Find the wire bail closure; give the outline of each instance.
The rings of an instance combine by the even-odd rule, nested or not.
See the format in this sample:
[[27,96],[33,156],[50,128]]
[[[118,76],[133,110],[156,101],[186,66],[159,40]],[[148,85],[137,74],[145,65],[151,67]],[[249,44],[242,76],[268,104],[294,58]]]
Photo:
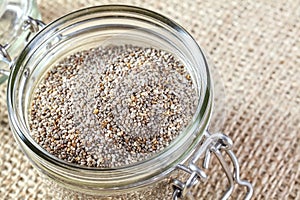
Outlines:
[[[222,198],[222,200],[225,200],[229,198],[233,192],[235,183],[239,185],[247,188],[247,193],[245,197],[245,200],[251,199],[253,192],[253,188],[251,184],[247,181],[240,179],[240,169],[238,161],[235,155],[232,150],[233,142],[229,137],[222,133],[211,134],[206,132],[205,136],[206,138],[204,142],[189,162],[187,166],[181,164],[177,165],[177,169],[184,171],[186,173],[190,174],[190,177],[184,182],[174,178],[172,185],[173,189],[173,194],[172,199],[177,200],[180,198],[187,197],[190,199],[194,199],[190,191],[192,187],[196,185],[199,181],[203,182],[207,180],[207,176],[205,172],[196,165],[201,156],[204,155],[203,168],[208,169],[212,153],[216,156],[220,163],[226,175],[229,182],[229,186]],[[221,154],[223,150],[229,157],[233,165],[233,172],[231,172],[230,168],[223,155]]]

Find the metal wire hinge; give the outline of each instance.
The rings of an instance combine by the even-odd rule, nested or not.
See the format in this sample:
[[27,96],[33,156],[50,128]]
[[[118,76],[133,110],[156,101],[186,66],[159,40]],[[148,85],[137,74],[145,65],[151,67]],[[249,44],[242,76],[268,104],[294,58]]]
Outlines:
[[[8,52],[7,51],[7,45],[4,45],[4,46],[0,44],[0,63],[1,61],[3,62],[7,65],[9,65],[10,64],[12,60]],[[0,74],[2,74],[6,76],[7,77],[9,76],[10,72],[8,70],[4,69],[2,69],[1,65],[0,68]]]
[[[190,174],[189,178],[184,182],[174,178],[172,185],[173,189],[173,194],[172,199],[177,200],[180,198],[187,197],[190,199],[194,199],[190,191],[192,187],[196,185],[199,181],[203,182],[207,180],[207,176],[205,172],[196,165],[201,156],[204,155],[203,168],[208,169],[211,156],[212,152],[216,156],[226,174],[227,178],[229,182],[229,186],[222,198],[222,200],[228,199],[231,195],[234,189],[235,182],[239,185],[247,188],[247,193],[245,197],[245,200],[251,199],[253,192],[253,188],[251,184],[247,181],[240,179],[240,169],[238,161],[231,149],[233,144],[231,139],[227,136],[221,133],[211,134],[207,133],[207,138],[193,157],[189,162],[188,166],[182,165],[178,165],[177,168],[184,171],[186,173]],[[231,172],[230,168],[225,160],[224,156],[221,154],[223,150],[229,157],[233,165],[233,172]]]
[[27,43],[30,39],[31,35],[36,33],[40,30],[46,26],[44,22],[40,20],[32,18],[32,17],[29,16],[28,15],[27,20],[26,19],[23,23],[22,30],[25,31],[29,30],[29,34],[27,36],[25,40],[26,40]]
[[8,45],[1,45],[0,43],[0,57],[1,55],[0,59],[5,62],[8,63],[10,63],[12,60],[10,56],[7,51],[7,49]]

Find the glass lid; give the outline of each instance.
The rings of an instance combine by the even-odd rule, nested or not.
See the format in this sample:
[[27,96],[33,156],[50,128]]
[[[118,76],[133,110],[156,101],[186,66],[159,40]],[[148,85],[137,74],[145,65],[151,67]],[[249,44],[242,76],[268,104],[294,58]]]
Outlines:
[[[40,15],[37,8],[35,0],[0,0],[0,44],[5,50],[13,60],[19,55],[26,43],[26,39],[28,36],[28,32],[22,30],[23,23],[29,16],[40,20]],[[0,53],[0,69],[8,69],[7,63],[3,62],[3,57]],[[7,77],[0,75],[0,83],[6,80]]]

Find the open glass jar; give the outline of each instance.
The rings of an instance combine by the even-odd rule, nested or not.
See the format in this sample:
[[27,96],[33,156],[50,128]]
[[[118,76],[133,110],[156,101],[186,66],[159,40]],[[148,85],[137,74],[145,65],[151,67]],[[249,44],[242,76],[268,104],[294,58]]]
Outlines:
[[[239,166],[236,158],[231,150],[232,142],[226,135],[220,133],[211,134],[207,131],[212,112],[213,98],[212,82],[206,59],[201,49],[190,35],[181,27],[169,19],[151,11],[135,7],[115,5],[88,8],[66,15],[44,27],[42,22],[29,17],[25,22],[27,29],[34,31],[41,29],[27,45],[15,60],[10,59],[9,52],[1,45],[2,61],[9,65],[10,70],[1,69],[2,74],[9,75],[7,90],[7,101],[11,128],[15,138],[21,148],[31,161],[58,192],[66,198],[80,198],[139,199],[176,199],[185,197],[193,199],[190,189],[199,182],[207,178],[205,172],[198,165],[198,159],[205,154],[204,170],[208,168],[209,158],[212,153],[217,156],[227,176],[230,186],[224,195],[225,199],[229,197],[233,190],[235,182],[247,188],[246,199],[250,199],[253,193],[251,184],[239,179]],[[194,114],[188,124],[170,145],[161,151],[141,161],[122,166],[105,168],[87,167],[67,162],[54,156],[43,148],[33,139],[30,128],[29,115],[31,108],[32,95],[44,76],[54,64],[73,53],[97,47],[99,44],[103,46],[112,45],[130,45],[160,49],[170,53],[180,60],[187,68],[197,92],[197,106]],[[223,157],[222,150],[228,155],[233,164],[233,173]]]

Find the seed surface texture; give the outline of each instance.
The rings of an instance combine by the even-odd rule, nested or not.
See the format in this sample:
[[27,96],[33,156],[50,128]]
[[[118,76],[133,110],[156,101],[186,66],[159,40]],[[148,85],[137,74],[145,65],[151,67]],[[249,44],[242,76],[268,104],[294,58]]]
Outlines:
[[198,98],[191,76],[184,65],[173,55],[163,50],[129,45],[108,45],[78,52],[70,55],[51,67],[41,79],[34,92],[31,104],[29,122],[32,136],[39,145],[58,158],[76,164],[92,167],[110,168],[131,164],[146,159],[163,150],[179,135],[191,120],[196,109]]

